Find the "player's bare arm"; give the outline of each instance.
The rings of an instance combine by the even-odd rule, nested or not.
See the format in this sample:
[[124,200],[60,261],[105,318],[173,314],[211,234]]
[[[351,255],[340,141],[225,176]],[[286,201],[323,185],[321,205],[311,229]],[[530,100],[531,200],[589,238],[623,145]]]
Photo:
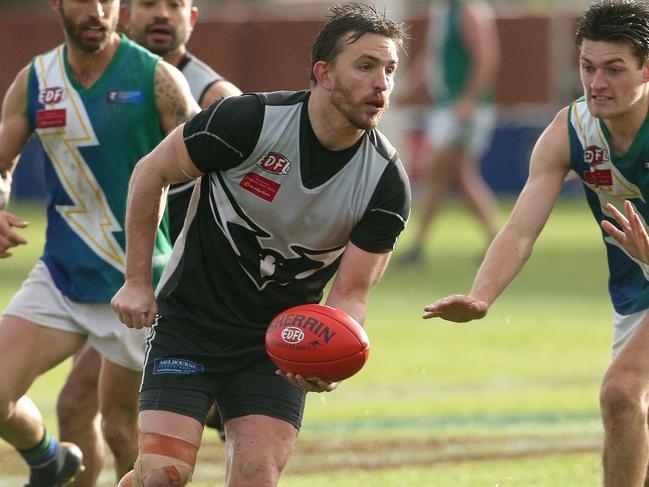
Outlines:
[[326,305],[343,310],[361,324],[364,324],[367,302],[370,290],[378,281],[383,274],[392,253],[388,252],[382,253],[371,253],[363,250],[350,242],[347,246],[342,258],[341,263],[326,301]]
[[11,190],[12,174],[18,159],[18,157],[32,130],[25,111],[27,94],[27,83],[29,71],[29,67],[25,67],[18,74],[5,95],[2,107],[2,117],[0,121],[0,258],[11,257],[11,252],[7,251],[15,246],[27,243],[25,239],[15,232],[13,228],[24,228],[28,224],[9,212],[2,211],[8,203]]
[[235,96],[242,94],[241,90],[232,83],[226,80],[221,80],[213,83],[206,91],[203,95],[200,101],[201,108],[206,108],[212,104],[216,100],[222,97]]
[[164,139],[153,151],[138,162],[131,176],[127,201],[126,222],[126,250],[127,258],[125,276],[125,283],[113,298],[111,304],[122,323],[131,328],[141,328],[152,324],[157,312],[157,307],[152,287],[152,258],[155,235],[164,201],[165,188],[169,185],[201,176],[202,174],[191,161],[183,140],[183,126],[180,126]]
[[[370,290],[381,277],[391,256],[391,252],[381,253],[374,253],[366,252],[350,242],[343,255],[341,263],[326,301],[326,305],[345,311],[362,325],[364,323],[366,307]],[[288,374],[278,372],[288,380],[308,392],[329,392],[335,389],[339,383],[330,383],[322,380],[310,381],[298,375]]]
[[174,128],[187,121],[193,116],[201,110],[193,97],[186,79],[179,70],[170,64],[164,61],[160,61],[157,66],[155,76],[155,89],[156,103],[160,114],[163,131],[168,135]]
[[630,256],[646,264],[649,264],[649,236],[643,222],[630,201],[626,200],[624,204],[625,215],[621,212],[612,204],[607,204],[607,208],[622,229],[618,229],[614,224],[604,219],[601,223],[602,228],[620,244]]
[[507,222],[491,244],[476,276],[472,289],[468,295],[453,295],[443,298],[424,308],[424,319],[439,317],[449,321],[465,322],[484,317],[489,307],[517,275],[531,254],[535,242],[545,224],[558,197],[565,177],[568,172],[570,156],[567,123],[568,108],[559,113],[538,140],[532,154],[529,177]]

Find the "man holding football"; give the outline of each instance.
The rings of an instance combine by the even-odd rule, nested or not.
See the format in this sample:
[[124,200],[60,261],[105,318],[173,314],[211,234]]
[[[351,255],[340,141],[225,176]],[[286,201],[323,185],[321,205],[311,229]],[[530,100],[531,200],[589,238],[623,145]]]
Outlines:
[[[139,163],[131,181],[127,214],[127,267],[125,284],[112,300],[119,319],[129,327],[153,326],[140,396],[140,449],[134,470],[122,479],[120,486],[185,485],[193,473],[207,409],[215,398],[226,426],[227,486],[276,485],[292,451],[301,424],[306,391],[332,391],[337,384],[286,374],[281,378],[264,350],[265,331],[272,318],[285,308],[321,301],[326,283],[336,275],[325,304],[345,311],[362,324],[370,289],[382,274],[409,215],[410,189],[396,150],[376,128],[389,103],[400,49],[406,36],[403,27],[368,5],[350,4],[331,7],[331,17],[316,38],[312,52],[311,90],[293,92],[259,93],[223,99],[180,127]],[[200,178],[191,199],[184,228],[154,297],[150,277],[152,238],[166,185]]]

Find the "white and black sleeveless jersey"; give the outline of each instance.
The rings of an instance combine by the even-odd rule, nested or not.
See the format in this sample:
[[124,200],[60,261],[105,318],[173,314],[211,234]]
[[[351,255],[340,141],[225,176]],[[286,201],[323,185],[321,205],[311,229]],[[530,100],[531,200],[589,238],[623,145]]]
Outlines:
[[334,274],[349,240],[365,251],[376,253],[391,251],[406,223],[410,209],[410,190],[406,174],[396,151],[378,130],[367,131],[350,149],[331,151],[322,146],[312,130],[307,111],[309,91],[241,95],[220,100],[185,124],[184,137],[190,157],[204,175],[194,189],[185,223],[158,289],[160,311],[180,322],[220,331],[224,341],[262,340],[267,324],[279,311],[298,304],[320,302],[326,284]]
[[[208,89],[215,83],[224,80],[222,76],[205,63],[188,52],[187,52],[177,67],[183,74],[188,82],[192,95],[199,105],[202,103],[203,97]],[[174,242],[182,228],[186,211],[194,184],[194,181],[183,183],[171,186],[168,193],[168,209],[170,224],[170,233],[171,241]]]

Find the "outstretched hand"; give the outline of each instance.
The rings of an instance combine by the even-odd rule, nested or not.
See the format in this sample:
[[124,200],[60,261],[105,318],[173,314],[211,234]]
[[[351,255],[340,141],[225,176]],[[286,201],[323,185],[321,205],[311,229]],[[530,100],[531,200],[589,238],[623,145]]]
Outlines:
[[483,318],[487,313],[488,307],[487,303],[465,295],[450,295],[424,307],[423,319],[436,318],[441,318],[445,320],[462,323],[477,319]]
[[8,250],[15,246],[28,243],[26,240],[13,231],[13,228],[23,228],[27,227],[28,223],[20,219],[14,215],[5,211],[0,210],[0,258],[6,258],[12,255]]
[[337,388],[339,382],[329,382],[316,378],[306,378],[300,375],[285,372],[278,369],[276,373],[306,392],[330,392]]
[[646,264],[649,264],[649,236],[645,227],[638,214],[630,201],[626,200],[624,204],[624,208],[626,216],[611,204],[607,204],[607,208],[622,229],[619,229],[609,221],[603,220],[601,223],[602,228],[622,246],[630,256]]

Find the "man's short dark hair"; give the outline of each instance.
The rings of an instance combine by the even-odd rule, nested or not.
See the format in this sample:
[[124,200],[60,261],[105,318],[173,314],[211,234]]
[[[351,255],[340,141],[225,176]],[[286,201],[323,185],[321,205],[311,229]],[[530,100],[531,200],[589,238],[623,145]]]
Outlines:
[[381,35],[392,39],[400,49],[405,49],[405,42],[408,37],[404,23],[392,21],[387,17],[385,12],[380,12],[372,5],[357,3],[335,5],[330,8],[330,19],[318,34],[313,44],[311,58],[311,81],[316,82],[313,72],[314,65],[319,61],[332,62],[342,50],[345,42],[355,42],[363,35],[369,33]]
[[639,68],[643,65],[649,56],[649,5],[639,0],[602,0],[593,4],[585,10],[578,23],[576,35],[576,45],[580,49],[584,39],[592,41],[600,41],[625,44],[629,46],[639,63]]

